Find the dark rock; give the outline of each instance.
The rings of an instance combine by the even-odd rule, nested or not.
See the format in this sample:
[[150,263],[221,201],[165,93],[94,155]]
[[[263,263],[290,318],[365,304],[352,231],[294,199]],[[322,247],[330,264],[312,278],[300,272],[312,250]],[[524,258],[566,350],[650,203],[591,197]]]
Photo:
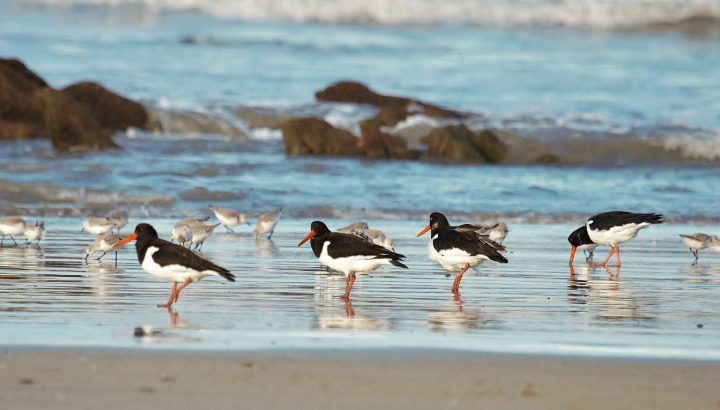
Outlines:
[[287,155],[325,155],[348,156],[360,156],[364,153],[357,138],[349,132],[344,130],[334,128],[326,122],[320,119],[307,117],[309,118],[302,118],[292,119],[283,123],[282,127],[283,139]]
[[365,120],[360,123],[362,137],[361,144],[365,152],[365,156],[372,158],[409,159],[415,157],[414,152],[409,151],[405,142],[402,138],[390,135],[381,131],[378,123],[374,120]]
[[28,69],[21,61],[10,59],[0,59],[0,139],[17,139],[41,137],[50,139],[54,148],[64,150],[112,148],[117,146],[112,140],[112,134],[116,131],[123,130],[130,126],[141,128],[147,127],[147,114],[142,106],[106,90],[97,84],[89,83],[81,83],[59,91],[52,88],[41,78]]
[[[339,102],[347,102],[373,105],[379,107],[391,107],[404,110],[406,114],[404,118],[409,114],[414,114],[416,113],[434,117],[463,118],[462,113],[423,103],[413,99],[379,94],[371,90],[366,86],[360,83],[354,82],[341,82],[330,86],[324,90],[318,91],[316,97],[318,101]],[[394,125],[383,122],[381,118],[377,118],[386,125]]]
[[501,162],[506,158],[508,151],[508,147],[502,141],[500,137],[501,133],[499,130],[491,129],[486,129],[475,133],[471,138],[470,143],[488,162],[495,163]]
[[406,119],[408,115],[408,111],[406,107],[401,105],[392,105],[390,106],[385,106],[381,107],[378,113],[375,118],[376,122],[381,125],[386,126],[394,126],[400,122]]
[[0,59],[0,139],[18,139],[42,136],[45,130],[44,121],[43,107],[34,97],[35,93],[44,88],[48,88],[46,83],[27,69],[19,60],[8,60]]
[[428,139],[428,154],[437,157],[463,163],[486,163],[487,161],[483,155],[475,148],[471,142],[474,135],[465,125],[452,125],[437,129],[432,133]]
[[44,88],[36,93],[36,97],[43,105],[43,110],[45,118],[45,124],[54,148],[64,150],[113,148],[118,146],[112,140],[110,131],[102,127],[99,123],[83,106],[67,95],[50,88]]
[[139,104],[135,102],[109,91],[97,83],[89,82],[81,82],[64,88],[62,91],[69,95],[78,102],[83,105],[88,112],[94,116],[103,127],[115,130],[125,130],[130,127],[144,129],[148,129],[148,115],[144,108]]

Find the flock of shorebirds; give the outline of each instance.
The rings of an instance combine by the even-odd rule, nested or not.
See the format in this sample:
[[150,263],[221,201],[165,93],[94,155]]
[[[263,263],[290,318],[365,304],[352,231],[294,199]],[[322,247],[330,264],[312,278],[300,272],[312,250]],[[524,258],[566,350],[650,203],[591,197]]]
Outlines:
[[[172,282],[171,294],[167,303],[157,305],[168,308],[178,300],[180,292],[191,283],[196,282],[206,276],[219,276],[233,282],[235,277],[230,271],[206,259],[197,251],[219,225],[224,225],[228,232],[233,232],[233,227],[242,224],[250,225],[246,216],[233,210],[209,206],[220,223],[204,224],[210,217],[180,219],[170,231],[171,241],[161,239],[155,229],[147,223],[138,224],[133,233],[124,237],[114,233],[127,224],[127,212],[114,210],[103,218],[93,218],[83,221],[81,229],[98,237],[87,247],[85,259],[93,253],[103,253],[97,259],[134,239],[139,262],[145,271],[161,279]],[[348,301],[357,274],[370,272],[384,265],[407,268],[403,261],[405,256],[395,251],[393,241],[380,230],[372,229],[364,222],[356,222],[333,232],[322,221],[313,221],[308,234],[303,238],[298,247],[309,241],[313,252],[321,263],[345,275],[346,282],[345,293],[340,297]],[[457,294],[464,272],[488,260],[507,264],[503,242],[509,231],[506,223],[451,225],[443,213],[433,212],[429,217],[429,224],[417,236],[421,236],[430,230],[431,236],[428,246],[428,256],[448,271],[457,272],[451,291]],[[634,213],[622,211],[611,211],[592,216],[584,224],[569,235],[568,240],[571,245],[570,263],[572,267],[577,247],[586,252],[586,261],[592,261],[593,252],[598,245],[610,245],[610,252],[605,260],[595,266],[621,266],[619,244],[634,238],[642,228],[664,222],[663,215],[652,213]],[[27,223],[19,216],[0,219],[1,246],[7,234],[17,244],[14,237],[24,234],[29,242],[42,240],[45,235],[44,222]],[[697,233],[690,235],[679,235],[695,257],[693,264],[697,263],[699,250],[708,247],[720,253],[720,241],[717,236]],[[266,234],[269,240],[283,212],[282,208],[259,216],[253,231],[254,239]],[[607,265],[614,253],[616,257],[615,264]],[[195,250],[190,249],[194,243]]]

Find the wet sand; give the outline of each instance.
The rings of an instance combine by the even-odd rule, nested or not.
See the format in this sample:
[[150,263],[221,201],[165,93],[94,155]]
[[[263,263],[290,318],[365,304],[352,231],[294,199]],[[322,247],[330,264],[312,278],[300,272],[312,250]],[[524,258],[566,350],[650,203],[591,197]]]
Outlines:
[[651,361],[462,353],[438,350],[372,351],[323,351],[244,353],[210,353],[85,350],[34,350],[6,348],[0,356],[0,400],[5,408],[161,408],[297,408],[329,409],[334,408],[540,408],[569,409],[608,408],[699,409],[720,407],[720,367],[716,363],[684,361]]

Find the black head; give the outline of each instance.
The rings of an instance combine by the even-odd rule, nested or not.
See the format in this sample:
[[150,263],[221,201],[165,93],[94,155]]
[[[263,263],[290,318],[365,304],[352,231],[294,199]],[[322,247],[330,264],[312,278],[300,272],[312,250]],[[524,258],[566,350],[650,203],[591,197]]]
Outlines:
[[578,247],[582,245],[587,245],[595,243],[590,239],[587,229],[588,228],[584,225],[574,231],[569,235],[568,240],[571,245],[575,247]]
[[154,227],[149,224],[145,223],[141,223],[136,226],[134,233],[138,238],[144,238],[151,239],[158,238],[158,234]]

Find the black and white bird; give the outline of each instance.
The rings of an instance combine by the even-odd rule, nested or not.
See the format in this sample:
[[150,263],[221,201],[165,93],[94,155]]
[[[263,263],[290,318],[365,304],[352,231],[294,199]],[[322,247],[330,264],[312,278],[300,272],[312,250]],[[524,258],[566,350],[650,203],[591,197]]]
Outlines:
[[416,236],[420,237],[429,230],[431,231],[431,240],[428,246],[428,255],[431,260],[435,260],[445,269],[449,271],[460,270],[455,279],[451,290],[455,293],[459,292],[459,287],[463,274],[471,267],[475,267],[488,260],[504,263],[509,261],[499,252],[506,251],[504,246],[493,241],[486,235],[478,234],[476,226],[468,224],[457,226],[451,226],[445,216],[438,212],[433,212],[429,218],[429,225]]
[[635,237],[641,229],[645,228],[652,224],[664,223],[663,215],[652,213],[634,213],[623,211],[610,211],[593,216],[588,219],[585,225],[590,239],[594,243],[606,245],[611,247],[609,254],[604,261],[596,266],[605,266],[613,254],[617,252],[617,263],[609,266],[617,267],[621,267],[619,244],[627,241]]
[[702,233],[694,233],[690,235],[686,235],[680,234],[681,240],[688,246],[690,250],[693,254],[695,258],[693,264],[694,266],[698,261],[698,251],[707,247],[709,243],[713,240],[712,236]]
[[586,261],[591,261],[593,257],[593,252],[599,245],[591,240],[587,231],[587,227],[584,225],[574,231],[569,235],[568,240],[572,247],[569,264],[572,265],[577,247],[584,251],[586,257]]
[[[173,283],[170,298],[166,304],[160,304],[156,306],[168,308],[178,300],[180,292],[191,283],[196,282],[207,276],[220,276],[234,283],[235,277],[230,271],[207,260],[190,250],[182,246],[159,238],[156,230],[150,224],[142,223],[136,226],[134,233],[121,240],[113,247],[117,247],[136,239],[136,249],[139,262],[144,270],[156,277]],[[182,283],[180,287],[176,285]]]
[[321,263],[344,274],[346,278],[346,289],[342,298],[347,300],[356,279],[356,273],[363,273],[372,271],[383,265],[391,265],[408,269],[401,261],[405,256],[351,234],[330,231],[322,221],[313,221],[311,225],[311,232],[298,244],[298,248],[309,240],[314,254]]

